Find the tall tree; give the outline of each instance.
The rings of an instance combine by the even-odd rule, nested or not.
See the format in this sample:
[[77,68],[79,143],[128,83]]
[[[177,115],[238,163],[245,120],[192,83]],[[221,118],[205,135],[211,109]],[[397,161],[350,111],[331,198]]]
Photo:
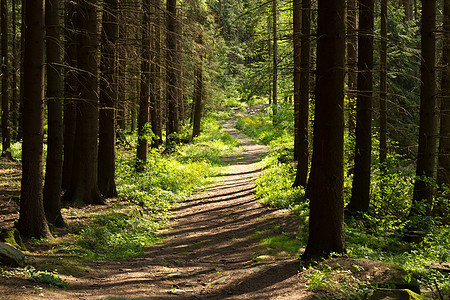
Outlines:
[[178,65],[176,52],[177,44],[177,0],[167,0],[166,3],[167,16],[166,21],[166,92],[167,112],[166,135],[168,145],[179,142],[178,131],[179,133],[179,119],[177,102],[178,104],[179,83],[176,69]]
[[44,110],[44,46],[45,30],[44,26],[45,0],[31,0],[26,2],[25,24],[24,71],[24,84],[26,88],[23,95],[23,132],[22,155],[22,175],[20,209],[20,215],[17,226],[21,234],[38,238],[45,237],[52,237],[45,217],[42,194],[43,170],[43,132]]
[[[422,0],[421,49],[422,57],[420,71],[421,81],[419,139],[416,173],[417,178],[415,182],[413,196],[413,202],[411,212],[412,215],[419,214],[431,215],[433,196],[433,186],[432,182],[436,168],[436,155],[437,125],[436,94],[436,70],[435,72],[436,54],[435,29],[436,23],[436,0]],[[422,213],[421,203],[425,201],[425,209]]]
[[374,0],[359,0],[359,20],[358,43],[358,59],[357,100],[356,130],[355,135],[356,139],[355,152],[355,163],[352,190],[352,195],[347,209],[351,212],[359,212],[368,210],[370,201],[370,185],[371,163],[372,135],[372,111],[373,63],[373,40],[374,18]]
[[314,132],[312,164],[309,182],[310,202],[309,235],[307,246],[302,258],[309,259],[324,256],[332,252],[341,253],[345,252],[344,220],[344,199],[343,195],[344,173],[343,155],[344,145],[344,83],[345,31],[345,0],[318,0],[318,21],[317,62]]
[[62,175],[63,153],[63,97],[64,89],[63,82],[61,49],[62,45],[60,43],[61,38],[60,5],[59,1],[50,0],[46,0],[45,5],[46,48],[47,66],[47,94],[46,94],[48,113],[48,133],[47,142],[48,146],[47,151],[45,182],[43,193],[44,208],[46,216],[48,222],[56,226],[60,227],[65,225],[61,213],[61,195]]
[[357,86],[357,51],[358,47],[357,42],[357,6],[358,0],[347,0],[347,71],[347,96],[349,100],[347,109],[348,113],[348,125],[349,135],[354,138],[355,132],[356,121],[355,118],[356,94]]
[[103,5],[104,6],[102,24],[101,47],[101,53],[100,70],[101,74],[100,89],[100,102],[101,108],[99,114],[99,124],[98,181],[99,189],[103,196],[108,198],[117,196],[115,180],[115,146],[116,144],[115,111],[117,100],[117,86],[115,78],[115,66],[116,50],[118,35],[118,0],[104,0]]
[[99,117],[98,96],[98,82],[97,75],[98,64],[97,60],[98,56],[98,42],[97,35],[98,31],[97,8],[97,1],[93,0],[80,0],[77,7],[76,22],[76,28],[78,29],[77,58],[77,67],[79,71],[77,75],[78,83],[77,87],[78,91],[78,97],[76,107],[77,115],[73,157],[74,163],[72,167],[72,174],[69,186],[64,196],[66,200],[79,204],[105,204],[104,199],[99,190],[98,185],[98,121]]
[[1,22],[0,26],[1,34],[1,82],[2,87],[1,90],[2,112],[1,119],[2,139],[2,152],[1,156],[8,159],[12,159],[10,146],[10,139],[9,116],[9,95],[8,82],[9,72],[8,63],[9,65],[8,56],[8,11],[7,0],[1,0],[0,3]]
[[387,35],[387,0],[381,0],[381,28],[380,32],[381,36],[380,47],[380,101],[379,105],[380,125],[380,138],[379,136],[380,143],[379,158],[380,164],[384,164],[386,162],[387,152],[387,108],[386,104],[387,98]]
[[17,140],[18,132],[18,111],[17,74],[18,69],[17,66],[18,59],[17,58],[18,53],[17,48],[17,11],[16,13],[17,8],[16,1],[12,1],[12,57],[11,61],[12,69],[11,95],[12,100],[11,105],[12,130],[13,134],[12,136],[13,140]]
[[[123,131],[126,130],[126,115],[127,101],[126,103],[127,95],[127,47],[127,37],[128,25],[127,18],[128,14],[127,9],[127,0],[119,0],[119,11],[118,16],[119,28],[117,50],[117,91],[118,97],[117,102],[117,125],[119,129]],[[119,139],[121,138],[119,135]]]
[[178,116],[179,122],[184,125],[185,123],[185,113],[184,96],[183,75],[184,77],[183,62],[183,15],[182,6],[180,6],[178,10],[177,23],[177,74],[179,86],[178,97]]
[[293,59],[294,65],[294,76],[293,80],[294,88],[294,160],[298,161],[299,152],[300,146],[300,141],[302,138],[300,124],[300,108],[301,102],[300,98],[301,70],[301,31],[302,25],[301,21],[302,13],[302,0],[293,0],[293,51],[294,55]]
[[297,171],[294,186],[301,186],[306,187],[309,162],[309,99],[310,87],[309,89],[310,81],[310,42],[311,20],[311,0],[302,0],[302,14],[301,18],[302,22],[301,34],[301,53],[300,74],[299,99],[300,103],[299,108],[298,122],[299,126],[299,144],[297,157],[298,159]]
[[148,128],[147,127],[149,120],[149,109],[150,87],[150,58],[151,60],[150,51],[150,26],[151,4],[150,0],[144,0],[142,4],[143,12],[142,26],[143,30],[142,34],[141,57],[141,82],[139,103],[138,124],[138,135],[137,158],[137,162],[136,167],[137,171],[143,171],[147,158],[147,146],[148,142],[146,137]]
[[273,68],[272,87],[273,109],[273,123],[275,126],[276,122],[277,106],[278,91],[277,86],[278,88],[278,41],[277,34],[278,36],[277,23],[277,0],[272,0],[272,10],[273,22],[272,26],[273,34]]
[[151,83],[150,106],[150,118],[152,131],[155,136],[152,142],[152,147],[159,147],[162,142],[162,128],[161,105],[161,29],[161,0],[152,0],[152,13],[153,11],[151,38],[153,47],[152,48],[151,73]]
[[[443,43],[443,68],[441,80],[441,98],[440,121],[440,129],[439,152],[437,172],[437,183],[439,187],[439,196],[443,196],[449,199],[450,197],[449,193],[442,193],[445,189],[450,187],[450,65],[450,0],[443,0],[443,31],[444,31],[442,43]],[[449,215],[449,208],[445,206],[445,204],[438,200],[433,207],[433,214],[443,217]]]
[[198,56],[197,61],[195,67],[195,77],[194,96],[194,100],[193,123],[193,137],[199,136],[200,134],[201,121],[202,109],[202,100],[204,91],[203,90],[203,53],[202,55],[203,49],[203,34],[201,30],[198,34],[197,44],[198,50]]
[[67,189],[70,185],[72,173],[74,150],[76,123],[76,105],[75,100],[77,96],[77,91],[78,81],[76,77],[77,63],[77,46],[78,42],[76,26],[77,13],[76,4],[72,1],[67,1],[65,5],[65,37],[64,54],[66,69],[65,68],[64,97],[64,107],[63,116],[64,134],[63,132],[64,152],[62,184],[63,189]]

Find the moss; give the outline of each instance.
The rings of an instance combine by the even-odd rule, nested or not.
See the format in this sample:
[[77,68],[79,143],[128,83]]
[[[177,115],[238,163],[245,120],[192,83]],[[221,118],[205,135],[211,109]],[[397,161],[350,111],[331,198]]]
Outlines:
[[17,248],[23,251],[27,251],[27,250],[22,240],[19,231],[15,228],[11,228],[13,229],[3,229],[0,233],[0,241],[1,241]]

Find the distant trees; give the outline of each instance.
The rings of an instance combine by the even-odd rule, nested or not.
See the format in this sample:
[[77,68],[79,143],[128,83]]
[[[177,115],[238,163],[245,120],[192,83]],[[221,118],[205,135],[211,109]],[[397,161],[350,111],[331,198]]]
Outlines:
[[8,159],[12,159],[10,146],[11,145],[9,120],[9,68],[8,45],[9,45],[8,38],[8,11],[7,0],[1,0],[0,5],[1,23],[0,21],[1,41],[1,87],[2,85],[1,91],[2,95],[1,98],[2,106],[1,104],[2,111],[1,118],[2,140],[2,151],[1,156]]

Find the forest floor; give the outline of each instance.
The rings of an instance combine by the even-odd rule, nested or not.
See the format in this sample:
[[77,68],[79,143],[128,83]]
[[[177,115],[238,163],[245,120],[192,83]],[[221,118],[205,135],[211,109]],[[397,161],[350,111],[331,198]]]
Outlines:
[[[288,212],[267,208],[257,202],[254,195],[255,181],[261,171],[258,161],[269,150],[266,146],[259,144],[236,131],[231,121],[225,124],[225,129],[234,137],[242,141],[241,153],[225,159],[229,164],[211,186],[193,195],[189,200],[182,203],[173,213],[168,227],[158,233],[163,241],[147,248],[145,253],[138,258],[90,263],[84,261],[82,266],[73,266],[72,272],[68,272],[64,262],[70,262],[70,255],[62,253],[55,257],[49,254],[52,248],[52,242],[34,244],[27,254],[36,268],[59,264],[60,275],[68,284],[68,288],[60,289],[43,284],[34,283],[20,277],[0,278],[0,299],[122,299],[138,298],[149,299],[314,299],[314,293],[307,289],[303,275],[308,270],[301,267],[297,255],[269,246],[262,241],[267,237],[281,235],[295,236],[300,228],[297,217]],[[341,258],[329,259],[329,265],[358,269],[353,272],[355,280],[384,275],[389,267],[382,264],[370,261]],[[17,218],[17,206],[12,199],[18,199],[18,187],[7,187],[7,182],[1,182],[0,229],[10,227]],[[104,209],[104,206],[89,206],[84,208],[73,208],[64,212],[66,220],[70,223]],[[3,175],[16,176],[13,164],[10,169],[2,165]]]

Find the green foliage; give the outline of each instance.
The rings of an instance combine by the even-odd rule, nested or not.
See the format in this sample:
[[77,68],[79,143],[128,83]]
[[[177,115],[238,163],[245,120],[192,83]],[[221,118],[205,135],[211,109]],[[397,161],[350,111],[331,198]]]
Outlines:
[[156,219],[152,216],[139,210],[137,210],[126,214],[117,212],[96,215],[93,220],[92,224],[82,227],[79,232],[80,236],[78,252],[86,256],[90,259],[107,258],[118,258],[135,257],[142,254],[145,246],[152,244],[156,241],[155,231],[163,225],[164,219]]
[[0,269],[0,276],[5,278],[16,277],[22,277],[34,282],[48,284],[54,287],[61,288],[66,288],[68,285],[59,275],[56,271],[53,272],[37,270],[32,266],[27,266],[23,268],[17,268],[6,270]]
[[223,165],[222,158],[227,155],[234,153],[235,148],[240,146],[240,141],[232,137],[222,129],[222,124],[211,117],[205,117],[202,121],[202,132],[200,136],[196,137],[192,143],[184,146],[179,152],[179,160],[184,163],[205,163],[217,166]]
[[314,267],[311,266],[303,271],[303,278],[306,282],[308,289],[318,293],[314,296],[319,299],[362,299],[367,291],[369,286],[369,282],[363,281],[352,274],[352,270],[337,267],[333,268],[325,263],[320,263]]
[[261,240],[266,245],[271,248],[280,249],[291,253],[294,254],[298,253],[298,252],[302,245],[303,245],[301,241],[294,237],[290,236],[286,234],[281,235],[269,236]]

